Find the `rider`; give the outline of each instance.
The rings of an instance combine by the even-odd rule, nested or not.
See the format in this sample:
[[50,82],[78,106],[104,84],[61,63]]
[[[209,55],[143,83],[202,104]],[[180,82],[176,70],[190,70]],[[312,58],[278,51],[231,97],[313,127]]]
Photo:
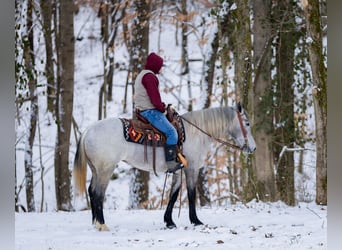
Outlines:
[[135,81],[135,95],[134,97],[136,109],[139,110],[141,116],[148,120],[153,126],[165,134],[166,138],[165,153],[165,157],[168,169],[167,172],[172,173],[185,166],[177,161],[176,150],[178,139],[178,135],[176,130],[168,120],[165,115],[166,110],[166,106],[164,102],[162,102],[159,90],[159,81],[157,77],[163,65],[163,59],[157,54],[152,52],[147,57],[144,70],[139,73]]

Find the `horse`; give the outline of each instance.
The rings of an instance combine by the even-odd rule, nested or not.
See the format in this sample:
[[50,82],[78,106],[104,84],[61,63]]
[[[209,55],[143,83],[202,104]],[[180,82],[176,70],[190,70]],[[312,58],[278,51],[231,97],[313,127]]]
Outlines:
[[[164,215],[164,222],[167,228],[173,228],[177,226],[172,219],[172,211],[181,187],[181,171],[185,172],[189,209],[189,216],[190,222],[196,226],[204,224],[197,218],[196,207],[196,184],[200,167],[202,167],[208,150],[211,143],[216,140],[222,142],[229,135],[236,144],[227,144],[239,149],[245,154],[252,154],[256,149],[256,144],[251,132],[251,127],[247,113],[243,108],[239,102],[235,107],[218,107],[188,112],[180,116],[184,121],[183,125],[186,136],[186,139],[183,144],[183,152],[189,165],[173,174],[170,194],[168,203]],[[147,171],[152,171],[152,166],[142,160],[144,156],[144,146],[142,145],[126,141],[123,135],[122,123],[119,118],[108,118],[98,121],[87,128],[81,136],[78,143],[74,161],[73,176],[76,195],[81,195],[85,193],[86,186],[87,164],[88,164],[92,172],[91,182],[88,188],[92,214],[92,222],[99,231],[108,231],[109,229],[105,223],[103,212],[103,205],[105,193],[107,187],[111,176],[115,168],[121,160],[136,168]],[[167,171],[163,147],[157,147],[156,152],[156,171],[160,173]],[[148,156],[151,156],[151,150],[148,150]]]

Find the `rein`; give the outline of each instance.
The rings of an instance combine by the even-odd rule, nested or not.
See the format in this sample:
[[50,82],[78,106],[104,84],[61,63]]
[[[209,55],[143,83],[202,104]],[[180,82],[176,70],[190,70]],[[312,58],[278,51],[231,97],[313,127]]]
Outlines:
[[[181,169],[180,171],[181,177],[180,176],[181,181],[180,179],[181,184],[180,188],[179,201],[180,202],[179,206],[178,219],[180,216],[182,200],[182,182],[183,170]],[[166,182],[169,174],[166,172],[163,188],[162,194],[161,201],[160,209],[162,209],[163,204],[164,190],[165,192]]]
[[[206,135],[220,143],[226,146],[240,150],[243,150],[238,146],[236,145],[220,139],[215,137],[202,129],[195,124],[191,122],[185,118],[181,116],[180,115],[181,119],[182,119]],[[242,125],[241,116],[239,115],[240,126],[242,127],[243,134],[245,138],[245,142],[246,140],[246,132],[243,126]]]

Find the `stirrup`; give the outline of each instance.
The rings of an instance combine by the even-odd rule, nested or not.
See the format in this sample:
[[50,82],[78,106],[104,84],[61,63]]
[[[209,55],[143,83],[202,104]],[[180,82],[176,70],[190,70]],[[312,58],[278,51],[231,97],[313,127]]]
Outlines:
[[179,164],[173,168],[166,170],[165,174],[166,173],[172,173],[173,174],[180,169],[183,169],[184,167],[184,165],[183,164]]
[[184,166],[182,167],[187,167],[188,166],[188,162],[184,156],[185,155],[181,155],[183,154],[179,152],[178,154],[177,152],[177,157],[179,162]]

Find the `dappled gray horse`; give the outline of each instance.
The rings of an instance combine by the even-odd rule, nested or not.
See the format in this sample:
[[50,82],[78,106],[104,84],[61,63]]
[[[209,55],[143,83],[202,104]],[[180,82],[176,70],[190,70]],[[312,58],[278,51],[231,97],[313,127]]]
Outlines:
[[[97,229],[101,231],[105,230],[109,230],[105,223],[103,212],[103,205],[105,192],[114,169],[120,161],[126,162],[130,165],[142,170],[148,171],[152,171],[152,164],[144,163],[144,146],[126,141],[123,134],[122,122],[117,118],[109,118],[95,123],[86,130],[82,135],[79,141],[74,163],[73,176],[77,194],[83,194],[86,188],[87,162],[92,172],[91,182],[88,189],[91,204],[92,214],[92,220]],[[256,149],[256,145],[253,137],[251,133],[250,123],[247,114],[238,102],[237,108],[227,107],[212,108],[196,111],[186,113],[181,116],[184,121],[184,128],[186,136],[186,140],[183,144],[183,151],[189,165],[182,170],[185,172],[189,206],[189,212],[190,222],[195,225],[199,225],[203,224],[197,217],[195,204],[196,198],[196,185],[199,169],[203,164],[211,143],[215,140],[221,141],[229,136],[234,140],[235,144],[231,146],[241,149],[245,153],[253,153]],[[172,211],[178,195],[181,185],[180,170],[173,175],[171,190],[168,204],[164,216],[164,221],[169,229],[176,226],[172,219]],[[164,150],[161,146],[156,149],[156,172],[165,172],[167,168],[164,155]],[[148,150],[150,159],[152,150]]]

